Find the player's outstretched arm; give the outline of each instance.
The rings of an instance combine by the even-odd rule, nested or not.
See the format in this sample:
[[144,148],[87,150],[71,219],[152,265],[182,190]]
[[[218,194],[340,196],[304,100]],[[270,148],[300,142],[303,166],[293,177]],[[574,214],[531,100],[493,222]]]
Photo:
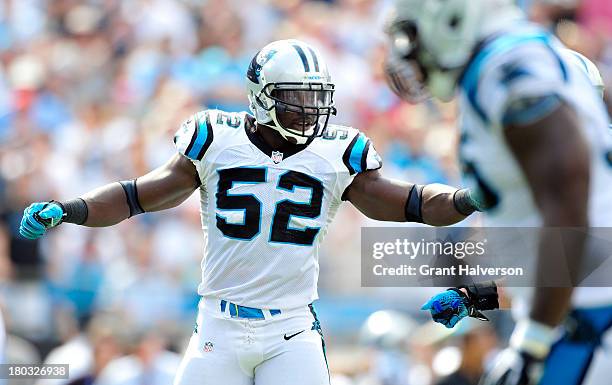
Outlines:
[[444,226],[456,223],[464,219],[472,213],[480,210],[478,202],[472,198],[470,191],[466,189],[461,190],[445,185],[439,184],[417,185],[389,179],[382,176],[377,169],[358,174],[345,193],[345,197],[364,214],[370,218],[384,221],[407,222],[420,222],[435,226]]
[[67,222],[92,227],[111,226],[139,213],[150,211],[157,211],[174,207],[188,198],[199,185],[197,172],[192,162],[181,154],[176,154],[167,163],[145,175],[133,180],[112,183],[93,190],[76,199],[62,202],[55,201],[34,203],[25,209],[20,228],[21,235],[30,239],[35,239],[43,235],[47,229],[58,225],[63,222]]
[[125,182],[116,182],[102,187],[85,194],[82,198],[88,206],[88,216],[84,225],[92,227],[110,226],[130,217],[140,211],[138,207],[129,207],[139,205],[144,212],[153,212],[171,208],[177,206],[189,197],[198,186],[197,172],[192,162],[188,158],[176,153],[170,160],[158,168],[134,180],[135,193],[134,201],[130,203],[129,186],[124,189]]

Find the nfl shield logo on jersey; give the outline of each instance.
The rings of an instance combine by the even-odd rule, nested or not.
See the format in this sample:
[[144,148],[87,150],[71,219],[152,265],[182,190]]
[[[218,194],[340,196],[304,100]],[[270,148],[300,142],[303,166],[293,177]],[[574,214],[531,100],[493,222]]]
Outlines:
[[272,161],[276,164],[280,163],[283,159],[283,153],[278,151],[273,151],[271,155],[271,157]]
[[212,352],[213,350],[213,343],[209,341],[205,343],[204,348],[204,352]]

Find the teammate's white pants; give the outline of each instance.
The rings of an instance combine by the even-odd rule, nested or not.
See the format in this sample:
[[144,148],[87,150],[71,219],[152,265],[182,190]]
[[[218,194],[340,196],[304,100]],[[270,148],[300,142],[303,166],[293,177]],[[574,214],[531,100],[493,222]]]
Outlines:
[[222,313],[219,299],[205,298],[200,301],[196,330],[191,339],[173,385],[287,385],[329,385],[329,377],[322,338],[318,331],[318,323],[308,305],[297,309],[281,310],[281,314],[273,315],[264,310],[265,319],[255,319],[233,318],[229,315],[229,306]]

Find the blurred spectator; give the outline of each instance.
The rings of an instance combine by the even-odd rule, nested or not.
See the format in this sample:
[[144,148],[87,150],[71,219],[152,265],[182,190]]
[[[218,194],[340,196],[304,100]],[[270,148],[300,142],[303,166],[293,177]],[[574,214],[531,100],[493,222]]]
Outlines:
[[[83,367],[83,371],[74,375],[71,364],[71,375],[72,381],[68,382],[69,385],[92,385],[104,368],[113,360],[119,357],[123,352],[123,347],[120,342],[121,338],[120,327],[118,318],[109,314],[103,314],[96,317],[89,326],[87,335],[90,345],[84,355],[84,358],[78,358],[82,361],[89,361],[87,366]],[[44,385],[42,381],[36,385]],[[73,362],[65,360],[64,362]]]
[[[5,362],[15,364],[41,364],[41,358],[36,346],[25,339],[9,333],[6,340],[6,351]],[[6,385],[31,385],[31,379],[16,379],[14,378],[6,381]]]
[[396,311],[383,310],[371,314],[366,320],[360,331],[360,342],[372,349],[369,380],[372,384],[387,385],[409,385],[410,362],[406,354],[409,338],[416,328],[417,323],[406,315]]
[[450,337],[452,343],[457,345],[461,356],[461,360],[457,370],[436,382],[436,385],[477,385],[481,376],[493,357],[498,345],[498,341],[495,333],[489,324],[475,319],[466,319],[458,324]]
[[138,385],[142,384],[159,385],[166,385],[172,383],[176,371],[180,362],[180,357],[178,354],[165,350],[165,342],[161,336],[154,332],[142,332],[138,337],[134,344],[134,352],[130,355],[112,360],[106,366],[95,381],[95,385]]
[[48,353],[43,362],[45,364],[64,364],[69,363],[69,379],[65,380],[54,380],[44,379],[37,381],[36,385],[56,385],[65,384],[71,379],[77,378],[85,374],[91,366],[92,359],[92,355],[89,338],[85,334],[81,332],[83,325],[78,325],[75,315],[66,308],[62,311],[55,313],[58,318],[58,328],[62,345],[55,348]]

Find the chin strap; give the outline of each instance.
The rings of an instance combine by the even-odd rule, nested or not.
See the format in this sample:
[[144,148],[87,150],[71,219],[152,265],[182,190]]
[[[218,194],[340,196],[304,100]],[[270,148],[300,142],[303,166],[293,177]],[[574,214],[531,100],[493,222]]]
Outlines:
[[265,126],[269,127],[277,132],[281,135],[283,139],[290,143],[301,145],[306,144],[310,138],[308,137],[304,137],[296,135],[297,136],[288,135],[287,130],[283,128],[277,120],[274,115],[271,123],[275,124],[273,125],[266,123]]

